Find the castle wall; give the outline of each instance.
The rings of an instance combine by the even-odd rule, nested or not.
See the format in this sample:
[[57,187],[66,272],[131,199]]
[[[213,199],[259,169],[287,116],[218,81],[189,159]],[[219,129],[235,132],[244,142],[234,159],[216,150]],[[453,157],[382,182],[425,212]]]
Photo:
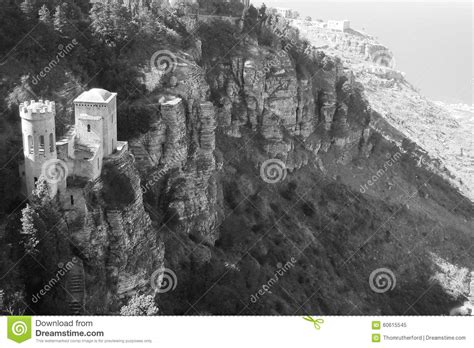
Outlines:
[[81,144],[96,143],[101,143],[102,134],[104,133],[104,126],[102,118],[97,116],[91,116],[83,114],[77,117],[76,130],[77,138]]
[[89,156],[87,160],[83,157],[79,157],[76,150],[76,157],[73,162],[73,175],[76,176],[89,179],[94,180],[100,176],[103,163],[103,153],[100,144],[92,153],[88,153]]
[[350,28],[350,22],[346,20],[339,21],[330,20],[327,24],[327,28],[332,30],[343,31]]
[[104,150],[104,155],[107,156],[111,154],[116,150],[117,142],[117,119],[116,114],[117,110],[116,103],[116,97],[114,97],[109,103],[106,109],[106,114],[104,118],[104,142],[103,146]]
[[[91,141],[92,135],[87,133],[93,133],[87,131],[87,125],[90,124],[92,128],[96,127],[98,135],[102,137],[102,144],[104,156],[107,156],[111,154],[115,151],[117,143],[117,120],[116,113],[117,109],[116,104],[116,95],[107,103],[79,102],[75,102],[75,123],[77,128],[77,135],[80,142],[86,142]],[[98,122],[99,117],[102,121],[102,129],[100,130],[97,123],[85,123],[85,120]]]
[[86,209],[86,201],[84,195],[84,190],[82,187],[72,186],[60,191],[60,198],[61,206],[64,210],[68,212],[67,217],[69,222],[77,220],[84,217]]

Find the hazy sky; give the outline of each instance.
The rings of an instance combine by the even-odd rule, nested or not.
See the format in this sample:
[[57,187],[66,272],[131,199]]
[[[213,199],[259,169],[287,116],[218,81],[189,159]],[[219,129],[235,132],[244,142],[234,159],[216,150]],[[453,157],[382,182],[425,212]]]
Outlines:
[[432,1],[426,2],[400,1],[396,2],[382,1],[329,1],[307,0],[251,0],[252,4],[259,5],[263,2],[272,7],[289,7],[299,11],[302,17],[309,16],[322,19],[349,19],[353,28],[358,29],[364,28],[370,34],[377,37],[379,41],[387,46],[394,52],[398,69],[405,72],[409,81],[421,90],[423,94],[432,99],[452,103],[473,103],[473,86],[474,82],[473,71],[473,6],[471,1],[453,2]]

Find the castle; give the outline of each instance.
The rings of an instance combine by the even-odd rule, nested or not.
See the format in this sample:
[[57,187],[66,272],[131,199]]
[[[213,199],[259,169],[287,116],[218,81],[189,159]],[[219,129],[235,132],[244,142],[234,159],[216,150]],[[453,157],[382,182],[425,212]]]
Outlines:
[[61,201],[67,201],[70,205],[74,205],[75,189],[67,186],[68,178],[81,179],[87,181],[97,179],[101,173],[104,158],[128,150],[128,142],[117,141],[117,94],[101,89],[94,88],[81,94],[74,102],[75,123],[69,130],[65,136],[57,142],[55,138],[55,102],[44,100],[25,102],[20,105],[19,110],[21,121],[24,155],[24,162],[20,166],[20,174],[22,181],[22,192],[27,198],[34,189],[40,176],[44,176],[48,184],[51,198],[59,195]]
[[329,20],[327,23],[327,28],[331,30],[343,32],[349,29],[350,29],[350,21],[346,20]]

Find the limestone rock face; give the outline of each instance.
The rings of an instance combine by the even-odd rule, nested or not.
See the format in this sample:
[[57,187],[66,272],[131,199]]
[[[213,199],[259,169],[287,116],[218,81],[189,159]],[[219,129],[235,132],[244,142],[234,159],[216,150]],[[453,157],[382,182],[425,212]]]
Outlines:
[[[215,207],[217,203],[217,185],[214,177],[216,170],[216,162],[214,154],[215,146],[215,133],[216,123],[214,106],[207,101],[193,107],[189,116],[193,120],[186,132],[192,140],[188,149],[185,163],[170,175],[166,188],[169,199],[169,210],[176,213],[181,225],[181,229],[187,233],[204,242],[212,245],[218,237],[215,228],[218,222],[218,215]],[[167,163],[166,157],[163,162]]]
[[[221,63],[211,75],[210,84],[212,92],[221,96],[217,114],[218,123],[227,136],[238,138],[242,137],[242,128],[247,127],[258,133],[265,139],[264,148],[269,158],[280,158],[290,171],[308,163],[308,156],[317,156],[328,151],[332,145],[339,149],[341,158],[348,160],[347,154],[352,147],[361,140],[365,121],[351,118],[347,105],[357,90],[354,78],[350,72],[344,69],[339,59],[322,56],[315,74],[305,73],[297,74],[296,67],[287,52],[283,50],[275,51],[250,42],[247,51],[241,55],[232,57],[228,64]],[[294,137],[299,139],[296,144]],[[319,59],[314,52],[314,58]]]
[[[426,199],[437,191],[443,197],[451,199],[457,196],[447,189],[419,188],[428,173],[412,164],[414,150],[408,154],[398,146],[405,140],[401,136],[394,142],[386,134],[399,135],[371,108],[361,83],[340,59],[315,50],[310,52],[311,66],[296,63],[285,50],[271,49],[249,39],[242,49],[208,67],[199,67],[192,56],[178,53],[184,60],[167,76],[161,76],[155,85],[149,85],[162,115],[147,133],[130,142],[142,183],[145,205],[166,244],[166,264],[178,274],[184,296],[159,297],[165,309],[172,313],[186,313],[196,285],[206,290],[217,284],[198,307],[205,312],[232,314],[242,309],[241,295],[259,287],[277,260],[288,259],[295,244],[314,253],[294,276],[292,292],[297,293],[299,303],[306,300],[305,292],[319,284],[329,284],[322,297],[338,297],[328,277],[333,278],[347,290],[336,307],[325,310],[334,313],[343,312],[346,295],[370,307],[375,299],[360,298],[345,281],[354,277],[362,279],[380,264],[395,262],[397,258],[379,247],[393,250],[392,231],[404,237],[410,221],[418,221],[428,230],[437,223],[433,220],[429,224],[407,208],[400,209],[403,193],[419,190],[416,200]],[[386,233],[370,246],[372,252],[363,254],[343,275],[339,274],[337,260],[349,257],[375,233],[382,222],[392,216],[394,211],[399,211],[404,224],[392,223]],[[262,162],[276,158],[285,164],[286,179],[273,185],[261,179]],[[398,160],[401,164],[376,185],[366,184],[380,168]],[[262,312],[279,307],[271,296]],[[328,305],[315,302],[307,307],[323,312]],[[357,57],[364,56],[364,47],[351,44]],[[400,193],[393,188],[393,181],[398,178],[403,188]],[[376,192],[364,195],[359,191],[363,184],[371,186],[363,190]],[[122,288],[137,281],[135,277],[128,277]],[[307,274],[318,274],[306,283],[303,279]],[[290,303],[287,307],[274,312],[290,313]],[[229,298],[223,308],[219,298]],[[290,213],[286,213],[289,205],[294,206]],[[111,221],[121,221],[112,214]],[[284,296],[277,301],[285,304]]]
[[105,314],[120,309],[121,301],[124,297],[132,295],[138,291],[149,291],[150,277],[154,271],[163,267],[164,249],[163,243],[159,240],[157,232],[152,225],[149,215],[144,208],[140,177],[134,165],[133,157],[127,152],[120,155],[109,158],[105,161],[102,176],[87,186],[85,190],[86,198],[86,215],[83,229],[73,236],[75,244],[80,247],[83,257],[86,274],[86,285],[87,291],[86,306],[94,309],[101,308]]
[[154,166],[159,164],[163,156],[166,138],[166,125],[161,119],[152,124],[149,131],[141,136],[130,141],[129,146],[134,156],[138,167],[142,171],[149,171]]
[[209,88],[204,78],[204,71],[193,61],[193,57],[185,53],[180,53],[180,62],[172,73],[175,83],[167,85],[166,93],[161,94],[159,106],[161,116],[150,131],[131,142],[131,148],[144,179],[143,191],[160,198],[150,206],[161,216],[171,216],[179,222],[176,228],[211,246],[218,237],[214,227],[218,225],[217,201],[218,189],[215,177],[217,170],[214,152],[216,147],[215,132],[217,125],[215,106],[207,100]]

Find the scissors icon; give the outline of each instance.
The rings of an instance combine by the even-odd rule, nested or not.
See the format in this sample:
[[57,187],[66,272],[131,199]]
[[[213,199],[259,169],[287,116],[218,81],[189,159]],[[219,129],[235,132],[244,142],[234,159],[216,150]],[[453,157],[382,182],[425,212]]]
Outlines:
[[314,327],[316,330],[320,330],[321,326],[322,325],[319,325],[324,323],[324,320],[322,319],[315,319],[310,316],[309,316],[302,318],[305,320],[313,323]]

